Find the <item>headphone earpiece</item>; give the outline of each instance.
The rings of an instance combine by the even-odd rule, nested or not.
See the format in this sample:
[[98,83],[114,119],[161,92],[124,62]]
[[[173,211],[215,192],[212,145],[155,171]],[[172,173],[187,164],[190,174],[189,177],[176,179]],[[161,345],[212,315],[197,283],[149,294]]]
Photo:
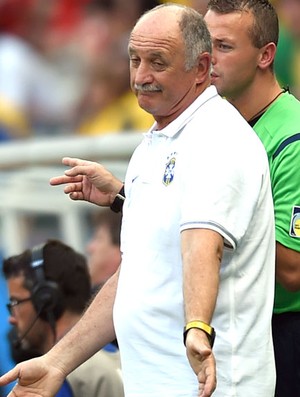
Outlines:
[[44,254],[43,256],[44,245],[40,245],[33,248],[32,250],[30,266],[33,271],[35,281],[31,292],[32,302],[37,312],[42,319],[46,321],[51,322],[53,318],[56,320],[60,317],[63,311],[63,303],[62,294],[58,284],[54,281],[46,280],[44,268]]

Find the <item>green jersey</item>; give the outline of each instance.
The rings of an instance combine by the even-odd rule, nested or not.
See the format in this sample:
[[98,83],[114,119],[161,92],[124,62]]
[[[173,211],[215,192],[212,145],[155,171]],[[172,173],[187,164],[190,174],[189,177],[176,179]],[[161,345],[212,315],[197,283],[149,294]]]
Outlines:
[[[300,102],[292,95],[287,92],[281,95],[267,110],[256,123],[253,127],[259,137],[264,145],[268,155],[274,204],[275,214],[276,241],[289,248],[300,252]],[[276,283],[275,296],[274,313],[279,313],[295,311],[300,311],[300,292],[290,292],[283,288],[280,284]]]

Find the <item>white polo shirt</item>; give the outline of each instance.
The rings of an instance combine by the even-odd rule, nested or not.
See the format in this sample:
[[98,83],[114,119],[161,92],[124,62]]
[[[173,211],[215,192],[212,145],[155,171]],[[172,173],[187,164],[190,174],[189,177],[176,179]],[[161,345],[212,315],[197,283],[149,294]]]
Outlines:
[[182,285],[182,265],[180,243],[180,232],[189,228],[208,228],[219,232],[224,238],[225,246],[220,275],[220,285],[217,303],[212,323],[217,333],[214,349],[217,365],[218,385],[213,397],[239,396],[274,397],[275,372],[271,332],[271,319],[274,293],[275,253],[274,220],[267,158],[260,140],[236,110],[225,100],[218,96],[214,87],[209,87],[189,108],[163,130],[149,132],[134,153],[129,165],[125,183],[126,197],[123,213],[122,238],[122,263],[114,311],[114,321],[121,352],[122,369],[126,397],[197,397],[198,382],[188,362],[182,339],[184,320]]

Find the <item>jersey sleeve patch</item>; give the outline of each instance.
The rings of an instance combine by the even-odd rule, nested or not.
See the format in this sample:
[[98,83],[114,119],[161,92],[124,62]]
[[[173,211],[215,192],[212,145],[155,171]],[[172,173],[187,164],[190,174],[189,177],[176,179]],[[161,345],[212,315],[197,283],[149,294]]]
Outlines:
[[291,219],[290,230],[289,235],[292,237],[300,238],[300,206],[294,206],[292,210]]

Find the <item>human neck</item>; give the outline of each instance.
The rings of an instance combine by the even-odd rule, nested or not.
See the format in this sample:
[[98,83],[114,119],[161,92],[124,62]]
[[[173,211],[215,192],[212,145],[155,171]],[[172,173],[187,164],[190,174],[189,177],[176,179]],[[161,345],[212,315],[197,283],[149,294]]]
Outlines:
[[153,114],[153,116],[156,122],[156,130],[158,131],[163,129],[176,119],[206,90],[211,84],[210,79],[207,77],[204,82],[194,85],[193,87],[187,94],[182,102],[181,106],[179,107],[173,112],[166,116],[161,116]]
[[262,79],[258,80],[251,85],[243,94],[231,99],[232,98],[227,98],[230,103],[237,108],[243,117],[248,121],[258,116],[266,110],[277,98],[283,91],[273,74],[270,76],[266,76]]
[[61,317],[56,321],[56,340],[54,340],[54,334],[49,324],[49,330],[46,340],[45,338],[44,350],[43,348],[44,353],[45,353],[51,349],[55,343],[59,341],[79,320],[82,316],[79,314],[68,311],[65,311]]

